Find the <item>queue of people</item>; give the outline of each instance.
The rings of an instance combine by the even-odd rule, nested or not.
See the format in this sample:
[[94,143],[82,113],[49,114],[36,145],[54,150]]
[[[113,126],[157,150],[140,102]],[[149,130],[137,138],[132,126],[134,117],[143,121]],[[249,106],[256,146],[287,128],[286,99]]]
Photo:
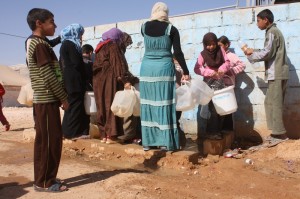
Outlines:
[[[169,22],[169,11],[166,4],[159,2],[153,6],[150,19],[141,26],[141,33],[144,38],[145,52],[142,61],[139,79],[131,74],[125,56],[126,48],[133,43],[130,35],[117,28],[112,28],[102,34],[102,39],[96,47],[93,55],[93,47],[87,44],[82,47],[82,37],[85,29],[79,24],[71,24],[62,30],[60,36],[61,47],[59,61],[52,49],[53,43],[45,37],[54,35],[55,29],[54,16],[49,10],[36,8],[28,12],[27,21],[32,31],[32,35],[26,40],[27,63],[29,68],[34,97],[33,101],[35,119],[36,135],[34,150],[34,190],[39,191],[46,191],[57,192],[64,191],[68,188],[56,178],[61,155],[62,139],[84,139],[89,138],[89,117],[84,110],[84,92],[94,90],[97,110],[96,121],[100,131],[102,143],[111,144],[121,142],[130,143],[135,141],[143,146],[145,151],[155,148],[168,151],[174,151],[184,148],[186,141],[184,133],[180,127],[179,122],[181,112],[176,111],[176,81],[178,87],[181,81],[189,81],[191,77],[181,47],[179,30]],[[257,16],[258,25],[260,29],[267,30],[268,36],[266,45],[262,51],[248,49],[244,52],[252,62],[265,61],[270,89],[267,93],[266,106],[268,127],[273,130],[269,139],[275,141],[287,139],[285,127],[278,121],[282,121],[282,107],[288,73],[288,69],[285,58],[286,54],[283,37],[281,33],[273,22],[274,17],[271,11],[263,10]],[[236,55],[229,51],[230,41],[225,35],[218,39],[214,33],[210,32],[203,36],[203,51],[200,53],[194,68],[195,73],[204,77],[204,81],[212,88],[221,89],[234,83],[234,77],[245,69],[245,65]],[[139,83],[140,99],[140,117],[133,116],[122,118],[115,116],[111,110],[111,105],[117,91],[128,89]],[[221,139],[223,129],[233,129],[233,120],[231,115],[225,117],[218,115],[211,101],[207,106],[209,115],[200,117],[200,121],[207,124],[204,130],[203,136],[214,139]],[[65,110],[62,125],[60,120],[59,107]],[[4,124],[9,125],[6,121],[0,121]]]

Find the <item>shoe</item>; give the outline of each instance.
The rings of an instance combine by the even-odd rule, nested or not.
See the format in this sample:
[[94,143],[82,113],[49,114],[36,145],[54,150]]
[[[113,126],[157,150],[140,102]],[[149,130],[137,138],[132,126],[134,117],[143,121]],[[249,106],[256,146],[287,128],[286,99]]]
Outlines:
[[57,178],[55,180],[56,183],[63,184],[65,183],[65,181],[61,179]]
[[102,143],[106,143],[107,139],[108,138],[103,138],[99,141]]
[[142,141],[141,139],[133,139],[132,143],[134,144],[141,145]]
[[167,147],[165,146],[161,146],[159,147],[161,151],[168,151]]
[[6,124],[5,127],[5,131],[9,131],[10,129],[10,124]]
[[105,143],[108,144],[114,144],[119,143],[122,141],[116,138],[107,138]]
[[267,148],[268,147],[273,147],[279,144],[280,143],[284,142],[290,139],[288,137],[276,138],[271,136],[267,142],[268,142]]
[[145,151],[149,151],[150,149],[150,147],[148,146],[143,146],[143,150]]
[[35,191],[40,192],[61,192],[66,191],[69,189],[66,186],[60,183],[56,183],[47,188],[39,187],[37,185],[33,184],[33,187]]
[[289,138],[285,135],[287,134],[275,135],[272,134],[268,136],[263,140],[267,141],[271,141],[275,139],[278,139],[285,140]]

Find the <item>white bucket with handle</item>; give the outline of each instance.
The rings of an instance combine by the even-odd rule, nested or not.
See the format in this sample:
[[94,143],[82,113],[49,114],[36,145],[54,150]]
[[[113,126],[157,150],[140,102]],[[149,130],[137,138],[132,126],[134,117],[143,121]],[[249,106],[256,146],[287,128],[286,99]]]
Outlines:
[[237,111],[237,103],[234,90],[234,83],[232,79],[230,78],[233,83],[233,85],[219,90],[214,91],[214,96],[212,97],[212,101],[216,110],[217,113],[222,116],[225,115],[227,115]]

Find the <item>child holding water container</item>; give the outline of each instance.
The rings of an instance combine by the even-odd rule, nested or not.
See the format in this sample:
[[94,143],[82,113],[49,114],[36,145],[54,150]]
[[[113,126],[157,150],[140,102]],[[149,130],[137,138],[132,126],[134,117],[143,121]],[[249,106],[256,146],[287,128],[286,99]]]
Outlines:
[[[230,69],[230,62],[226,54],[225,50],[218,45],[218,41],[217,37],[214,33],[210,32],[205,34],[203,38],[203,51],[200,53],[194,68],[195,73],[204,77],[204,82],[206,82],[209,86],[215,90],[219,90],[225,87],[223,77]],[[199,142],[201,138],[218,139],[222,139],[221,128],[222,130],[222,123],[224,116],[219,116],[211,100],[207,105],[201,107],[199,121],[200,128],[198,134],[198,144],[202,144]]]
[[[225,36],[221,36],[218,40],[218,45],[222,48],[223,48],[226,53],[228,60],[229,58],[230,64],[230,68],[226,74],[225,75],[223,79],[226,86],[234,85],[235,83],[235,76],[240,73],[244,71],[246,66],[244,62],[240,60],[238,56],[229,50],[230,44],[230,43],[229,39]],[[233,119],[232,114],[229,114],[224,116],[223,127],[222,125],[222,130],[226,130],[231,131],[233,130]]]

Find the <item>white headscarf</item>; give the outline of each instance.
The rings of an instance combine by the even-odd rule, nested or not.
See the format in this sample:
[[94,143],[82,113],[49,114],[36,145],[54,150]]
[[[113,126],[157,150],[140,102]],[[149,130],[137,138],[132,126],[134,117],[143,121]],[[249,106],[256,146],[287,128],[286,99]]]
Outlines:
[[162,21],[170,23],[169,20],[168,16],[169,12],[169,10],[166,4],[162,2],[158,2],[153,6],[151,15],[150,19],[151,21],[154,20]]

